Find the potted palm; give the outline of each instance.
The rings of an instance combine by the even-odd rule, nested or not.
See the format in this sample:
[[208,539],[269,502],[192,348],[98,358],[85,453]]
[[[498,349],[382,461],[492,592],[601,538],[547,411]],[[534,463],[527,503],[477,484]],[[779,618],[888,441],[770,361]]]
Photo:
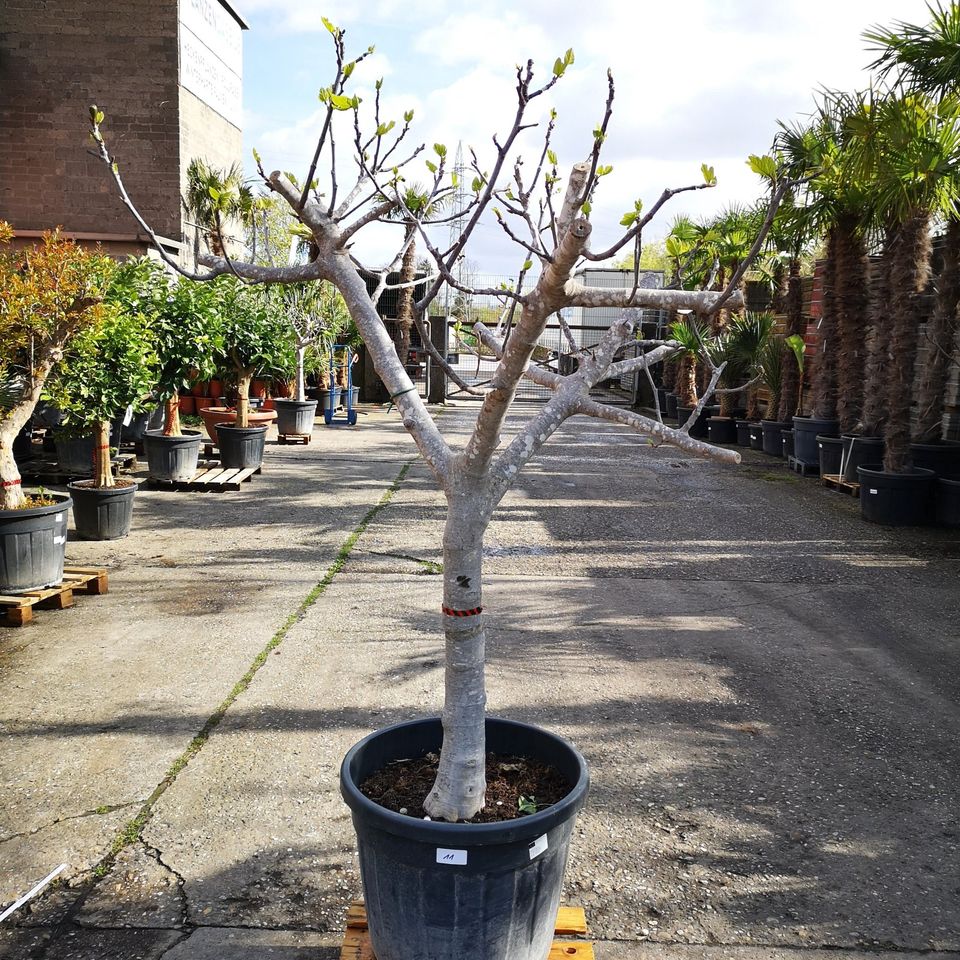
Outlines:
[[222,466],[226,468],[255,469],[262,464],[267,424],[251,424],[249,397],[250,384],[255,375],[290,365],[291,347],[283,301],[275,292],[247,284],[233,277],[222,277],[212,285],[216,293],[220,324],[222,363],[231,365],[237,392],[237,402],[233,423],[215,423],[215,428]]
[[153,324],[153,347],[157,356],[157,373],[153,391],[153,398],[164,406],[164,423],[162,429],[146,430],[143,439],[150,477],[157,480],[190,481],[196,472],[202,435],[199,431],[183,430],[180,417],[179,392],[188,390],[195,379],[211,377],[215,371],[215,357],[221,346],[215,291],[210,285],[184,279],[172,284],[158,266],[151,274],[151,287],[159,301]]
[[771,335],[764,344],[759,359],[761,383],[765,386],[768,395],[765,418],[761,420],[762,440],[763,451],[773,456],[782,456],[783,449],[782,432],[790,427],[791,421],[778,419],[784,374],[788,359],[786,353],[788,348],[782,335]]
[[[73,336],[100,323],[103,315],[102,299],[110,264],[104,257],[83,249],[54,232],[46,234],[36,248],[0,253],[0,290],[4,291],[0,312],[0,593],[18,592],[58,584],[62,579],[70,496],[24,492],[13,450],[16,437],[29,422],[47,380]],[[5,245],[13,237],[10,226],[0,220],[0,245]]]
[[160,303],[150,295],[156,264],[146,258],[125,262],[114,270],[105,295],[103,321],[95,328],[86,328],[75,337],[47,392],[65,416],[65,422],[94,435],[93,479],[70,483],[77,534],[81,539],[102,540],[122,538],[129,532],[137,483],[129,478],[114,478],[110,454],[111,423],[122,410],[128,416],[145,411],[156,376],[157,356],[153,348],[153,322]]

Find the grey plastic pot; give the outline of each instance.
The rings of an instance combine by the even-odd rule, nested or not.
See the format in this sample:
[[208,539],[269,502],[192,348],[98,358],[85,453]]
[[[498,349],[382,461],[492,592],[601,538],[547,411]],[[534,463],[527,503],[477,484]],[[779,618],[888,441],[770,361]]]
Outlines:
[[92,487],[93,480],[68,484],[73,501],[74,518],[77,536],[84,540],[112,540],[127,536],[131,526],[134,498],[138,485],[133,481],[129,485],[104,488]]
[[356,831],[372,947],[378,960],[544,960],[550,952],[570,838],[576,816],[586,798],[590,781],[585,761],[571,745],[551,733],[523,723],[491,718],[486,721],[486,745],[490,751],[534,758],[557,768],[573,786],[569,794],[555,805],[529,816],[499,823],[469,824],[424,821],[389,811],[363,796],[358,787],[369,775],[397,759],[422,756],[441,747],[442,725],[437,717],[390,726],[371,735],[349,750],[341,768],[341,793],[351,810]]
[[318,400],[310,400],[300,401],[289,399],[275,399],[274,403],[277,414],[277,429],[279,434],[308,436],[312,433],[318,404]]
[[216,424],[216,429],[222,467],[230,469],[255,469],[261,466],[263,459],[267,426],[240,427],[230,424]]
[[333,389],[319,389],[318,394],[320,408],[324,410],[334,410],[338,408],[341,400],[341,388],[337,387]]
[[0,510],[0,594],[16,593],[57,585],[62,581],[67,530],[68,512],[72,502],[69,496],[50,494],[56,502],[51,505],[20,510]]
[[144,447],[148,462],[148,473],[152,479],[184,482],[192,480],[197,471],[197,465],[202,434],[198,431],[185,431],[181,437],[164,436],[161,430],[155,431],[149,430],[144,433]]

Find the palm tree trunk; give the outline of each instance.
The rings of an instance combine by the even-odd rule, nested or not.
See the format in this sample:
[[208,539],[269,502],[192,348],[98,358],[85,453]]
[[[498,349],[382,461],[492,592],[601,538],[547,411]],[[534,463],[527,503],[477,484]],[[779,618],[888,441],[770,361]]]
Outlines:
[[[786,316],[786,336],[798,335],[802,337],[805,333],[804,326],[802,285],[800,273],[801,265],[799,258],[791,258],[789,265],[789,272],[786,295],[784,301],[784,309]],[[781,422],[789,421],[798,411],[800,395],[800,381],[801,373],[794,357],[790,354],[785,362],[778,418]]]
[[823,275],[823,284],[821,304],[821,316],[818,330],[819,343],[813,390],[813,415],[819,419],[833,420],[837,416],[837,312],[836,289],[837,253],[837,228],[831,225],[827,235],[827,254]]
[[679,404],[683,406],[695,406],[698,400],[697,385],[697,369],[696,358],[686,352],[680,360],[677,376],[676,392],[678,397]]
[[838,220],[836,234],[836,267],[835,282],[837,329],[837,412],[841,433],[850,433],[860,426],[863,401],[864,353],[864,335],[866,328],[867,296],[867,260],[865,247],[857,217],[848,214]]
[[890,266],[892,259],[893,233],[888,230],[881,256],[871,261],[868,276],[869,329],[867,338],[864,383],[864,403],[862,415],[862,432],[864,436],[883,436],[887,415],[887,371],[890,359],[889,354]]
[[899,474],[910,468],[910,426],[912,390],[922,296],[929,280],[931,246],[928,214],[924,211],[917,211],[899,226],[891,267],[890,296],[890,347],[891,359],[888,381],[888,421],[885,437],[884,470]]
[[918,418],[915,436],[917,441],[928,442],[942,439],[942,423],[948,365],[958,328],[958,309],[960,305],[960,219],[951,219],[948,224],[943,251],[943,264],[939,279],[939,289],[935,311],[926,326],[926,336],[930,352],[922,371],[917,393]]

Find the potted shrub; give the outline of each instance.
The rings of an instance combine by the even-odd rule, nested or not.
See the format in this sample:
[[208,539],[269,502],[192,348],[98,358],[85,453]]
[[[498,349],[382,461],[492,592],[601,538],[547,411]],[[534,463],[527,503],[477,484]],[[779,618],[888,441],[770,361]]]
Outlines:
[[309,357],[317,374],[326,366],[330,347],[345,326],[348,316],[341,296],[329,283],[320,283],[284,287],[282,296],[293,347],[294,367],[288,371],[292,376],[292,394],[285,398],[275,398],[274,403],[277,414],[278,434],[308,436],[312,433],[318,401],[306,397],[306,373]]
[[160,302],[153,324],[153,347],[157,356],[157,372],[153,392],[154,399],[165,406],[163,429],[144,431],[144,443],[149,475],[156,480],[190,481],[196,473],[202,434],[198,431],[183,431],[180,420],[179,399],[180,391],[187,391],[195,379],[212,377],[215,371],[215,358],[221,345],[215,290],[210,284],[198,283],[184,278],[172,284],[161,268],[156,267],[151,278]]
[[157,356],[153,349],[153,323],[161,303],[157,297],[149,295],[155,283],[156,263],[146,258],[131,260],[115,268],[105,293],[103,321],[95,328],[87,328],[76,335],[47,392],[65,416],[65,424],[94,435],[93,479],[68,484],[72,497],[77,536],[87,540],[106,540],[124,537],[129,533],[137,484],[131,478],[114,478],[110,455],[111,423],[122,410],[128,416],[145,411],[151,402],[150,394],[156,378]]
[[[0,292],[0,412],[0,592],[18,592],[58,584],[62,579],[70,496],[55,494],[28,494],[22,490],[20,474],[13,453],[14,440],[30,420],[48,378],[73,335],[98,325],[103,315],[102,297],[110,264],[106,258],[75,245],[55,232],[47,233],[35,248],[0,253]],[[12,238],[12,228],[0,221],[0,246]]]
[[[610,249],[590,251],[592,198],[600,178],[611,172],[598,164],[613,100],[612,82],[607,112],[592,145],[591,161],[572,165],[564,195],[553,159],[524,181],[519,201],[521,221],[540,208],[550,222],[535,234],[550,246],[536,255],[543,269],[529,292],[498,288],[493,294],[519,305],[508,337],[476,322],[472,333],[498,363],[469,436],[447,439],[419,394],[376,307],[389,272],[365,269],[354,257],[356,233],[404,205],[402,179],[393,168],[394,140],[407,132],[376,122],[360,179],[382,183],[367,201],[331,200],[311,190],[318,164],[306,172],[303,189],[281,172],[264,176],[272,191],[285,200],[311,234],[313,255],[307,264],[264,266],[207,255],[200,258],[210,272],[274,284],[326,279],[341,292],[381,380],[448,503],[443,540],[443,589],[440,614],[447,652],[443,715],[374,732],[349,752],[341,769],[341,791],[352,811],[357,834],[373,952],[383,960],[455,957],[459,960],[545,960],[549,952],[573,821],[588,792],[587,767],[575,748],[544,729],[486,716],[483,574],[484,536],[494,512],[518,475],[568,417],[596,416],[720,462],[737,463],[740,457],[638,414],[593,400],[589,391],[601,382],[650,367],[676,352],[676,342],[645,344],[639,357],[616,361],[621,346],[635,339],[639,309],[681,308],[706,317],[720,309],[743,306],[738,284],[762,241],[765,228],[723,291],[589,288],[570,279],[580,258],[610,259],[638,240],[648,218],[639,217],[639,203],[622,217],[623,231]],[[572,51],[555,62],[551,77],[538,88],[531,63],[517,73],[517,108],[510,128],[497,139],[491,173],[475,178],[471,205],[449,255],[428,247],[439,271],[415,305],[416,313],[428,310],[482,217],[502,191],[518,196],[508,182],[516,140],[527,127],[527,106],[556,83],[573,61]],[[551,316],[578,306],[613,307],[619,316],[579,358],[577,369],[563,376],[530,361]],[[485,808],[489,750],[521,757],[523,769],[538,773],[526,797],[544,788],[551,804],[526,816],[472,823]],[[429,778],[417,798],[425,817],[374,799],[370,776],[390,780],[405,758]],[[501,442],[501,431],[524,375],[552,392],[551,400],[511,424],[511,436]],[[334,112],[355,110],[358,100],[345,94],[349,72],[338,70],[336,87],[321,91],[329,131]],[[446,147],[435,144],[430,201],[454,186],[445,170]],[[95,110],[93,136],[115,179],[120,180],[117,163],[107,148]],[[344,165],[333,162],[334,141],[324,131],[316,151],[345,178]],[[785,190],[770,159],[770,220]],[[340,65],[347,62],[342,32],[329,23]],[[716,183],[711,168],[703,166],[703,187]],[[372,296],[366,283],[369,275],[382,278]],[[237,353],[238,373],[254,365]]]
[[[251,424],[249,397],[250,384],[256,374],[289,365],[290,341],[281,298],[273,291],[245,283],[233,277],[222,277],[214,283],[220,320],[221,350],[222,362],[231,364],[237,391],[236,411],[232,423],[217,423],[215,427],[222,467],[227,468],[249,469],[259,467],[262,463],[267,427],[265,423]],[[274,412],[266,412],[260,416],[274,418]]]

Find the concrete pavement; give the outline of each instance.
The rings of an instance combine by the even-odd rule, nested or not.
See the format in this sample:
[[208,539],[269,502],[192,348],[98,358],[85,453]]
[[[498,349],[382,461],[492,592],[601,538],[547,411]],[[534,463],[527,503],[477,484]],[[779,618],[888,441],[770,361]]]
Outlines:
[[[960,953],[960,706],[960,538],[939,530],[889,531],[862,523],[855,503],[756,453],[738,470],[694,460],[667,448],[653,450],[619,427],[573,422],[546,448],[502,506],[486,540],[490,710],[547,725],[576,741],[591,762],[594,786],[574,843],[565,899],[585,904],[601,960],[800,957],[813,948],[857,958],[880,951]],[[239,493],[204,496],[141,491],[131,537],[111,544],[69,543],[70,561],[111,567],[111,592],[0,635],[1,731],[0,898],[5,904],[63,861],[69,879],[0,927],[0,958],[334,958],[346,903],[360,893],[351,827],[337,790],[337,766],[347,747],[376,726],[439,709],[443,681],[437,565],[444,503],[416,454],[395,415],[369,409],[355,431],[317,429],[311,447],[270,447],[263,475]],[[444,429],[457,437],[468,426],[469,407],[444,412]]]

